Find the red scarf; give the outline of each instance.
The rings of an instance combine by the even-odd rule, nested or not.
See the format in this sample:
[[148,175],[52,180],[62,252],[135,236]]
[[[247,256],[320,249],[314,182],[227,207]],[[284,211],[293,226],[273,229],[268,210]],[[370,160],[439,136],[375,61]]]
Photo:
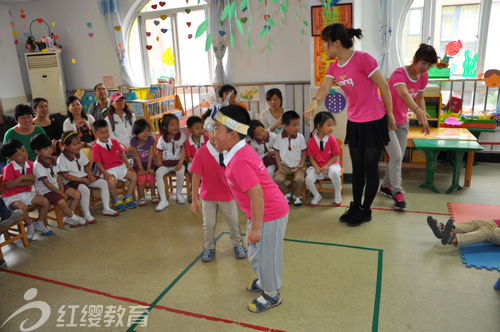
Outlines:
[[53,167],[56,166],[56,161],[54,159],[50,158],[50,162],[48,163],[44,161],[38,156],[37,157],[37,161],[41,164],[46,168],[50,168],[50,173],[53,178],[55,175],[54,170],[53,172]]
[[168,135],[164,135],[163,138],[166,143],[172,143],[172,154],[175,155],[175,141],[179,140],[181,138],[181,134],[180,132],[176,134],[172,140]]
[[79,163],[80,154],[78,153],[75,154],[73,158],[64,148],[63,152],[64,156],[70,161],[71,161],[75,160],[79,171],[81,171],[81,167]]
[[270,139],[270,135],[268,131],[267,134],[267,136],[263,140],[255,139],[256,143],[260,145],[260,144],[264,144],[265,153],[267,154],[268,152],[267,144],[265,143],[269,143]]
[[291,139],[296,139],[297,137],[297,135],[294,135],[288,136],[285,131],[282,131],[282,138],[284,138],[288,137],[288,150],[291,151]]

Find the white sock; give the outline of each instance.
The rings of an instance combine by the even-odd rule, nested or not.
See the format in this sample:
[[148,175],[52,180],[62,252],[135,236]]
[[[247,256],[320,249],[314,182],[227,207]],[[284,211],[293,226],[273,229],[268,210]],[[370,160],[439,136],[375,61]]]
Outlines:
[[89,206],[90,204],[90,190],[87,186],[83,184],[79,184],[78,189],[78,190],[81,194],[81,205],[83,212],[84,216],[89,216],[90,214]]

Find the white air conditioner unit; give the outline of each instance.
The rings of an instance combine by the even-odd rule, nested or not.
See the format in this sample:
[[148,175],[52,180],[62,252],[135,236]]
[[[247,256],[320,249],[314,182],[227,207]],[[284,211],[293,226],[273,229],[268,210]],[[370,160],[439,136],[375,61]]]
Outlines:
[[51,51],[46,53],[40,52],[30,53],[26,53],[25,57],[31,90],[32,96],[33,99],[39,97],[47,99],[49,106],[50,113],[60,113],[65,114],[66,108],[66,91],[60,51]]

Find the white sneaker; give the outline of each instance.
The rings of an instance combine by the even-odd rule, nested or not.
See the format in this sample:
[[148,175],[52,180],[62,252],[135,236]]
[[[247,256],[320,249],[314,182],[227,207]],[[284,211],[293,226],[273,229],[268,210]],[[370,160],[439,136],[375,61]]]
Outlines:
[[302,198],[300,197],[294,197],[294,202],[292,203],[296,206],[301,206],[302,204]]
[[182,194],[178,194],[180,195],[176,195],[176,200],[178,204],[182,204],[186,203],[186,200]]
[[63,222],[71,227],[75,227],[79,226],[79,221],[76,220],[71,217],[66,216],[63,218]]
[[26,227],[26,234],[29,241],[31,241],[33,239],[34,231],[35,233],[34,223],[32,222],[31,224]]
[[85,219],[80,216],[79,216],[75,214],[74,213],[72,217],[69,217],[74,221],[80,225],[85,225],[86,223]]
[[84,225],[88,224],[92,224],[96,223],[96,217],[95,219],[92,215],[88,214],[90,215],[84,217],[83,219],[82,217],[83,223],[83,224],[82,223],[81,221],[80,224],[80,225]]
[[120,213],[119,212],[112,209],[103,209],[102,214],[106,216],[118,216]]
[[43,236],[44,235],[50,235],[54,233],[46,227],[43,222],[39,220],[35,222],[34,225],[35,230],[41,232]]
[[288,192],[285,196],[285,197],[287,200],[290,205],[293,201],[293,196],[291,192]]
[[163,200],[159,202],[155,209],[155,211],[157,211],[158,212],[163,210],[169,206],[169,202],[167,200],[163,201]]
[[310,204],[311,205],[316,205],[321,201],[322,197],[321,195],[317,195],[319,196],[314,196],[311,201]]

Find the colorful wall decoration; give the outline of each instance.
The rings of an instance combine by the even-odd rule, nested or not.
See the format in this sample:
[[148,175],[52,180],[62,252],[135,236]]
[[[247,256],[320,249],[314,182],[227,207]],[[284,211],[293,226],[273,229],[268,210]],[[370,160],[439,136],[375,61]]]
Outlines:
[[333,23],[342,23],[349,27],[352,27],[352,4],[339,4],[327,9],[323,6],[311,6],[311,31],[314,41],[314,52],[313,56],[314,66],[314,86],[320,86],[322,83],[329,65],[335,59],[328,59],[323,48],[323,43],[320,37],[322,29],[326,26]]

